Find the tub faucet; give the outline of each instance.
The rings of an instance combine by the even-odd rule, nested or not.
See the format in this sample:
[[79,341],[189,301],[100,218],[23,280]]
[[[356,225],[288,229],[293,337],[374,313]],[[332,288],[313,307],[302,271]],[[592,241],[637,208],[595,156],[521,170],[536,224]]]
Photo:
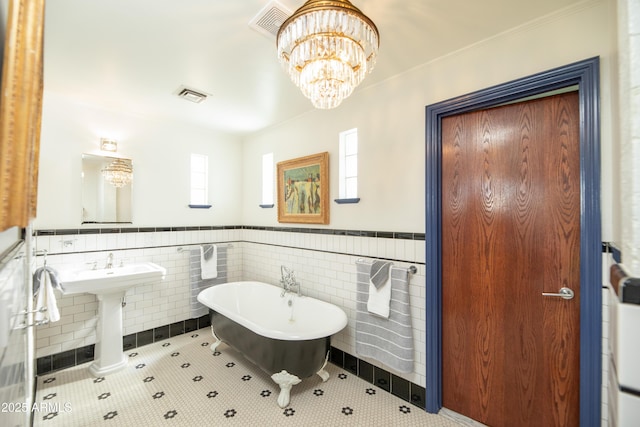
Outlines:
[[280,283],[284,290],[280,293],[282,298],[288,292],[292,292],[293,288],[297,288],[297,293],[300,297],[300,283],[296,281],[294,271],[284,266],[281,266],[281,278]]
[[113,253],[109,253],[107,258],[107,262],[105,266],[106,269],[110,269],[113,268],[113,257],[114,259]]
[[294,282],[289,285],[289,292],[293,292],[295,287],[297,295],[300,296],[300,283],[298,282]]

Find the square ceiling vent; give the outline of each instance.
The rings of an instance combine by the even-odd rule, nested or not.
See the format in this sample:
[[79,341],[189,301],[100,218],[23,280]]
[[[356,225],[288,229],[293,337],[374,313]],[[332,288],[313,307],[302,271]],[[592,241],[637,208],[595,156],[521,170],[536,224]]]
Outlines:
[[279,29],[286,19],[294,13],[277,1],[273,0],[263,7],[261,11],[249,22],[249,26],[253,29],[266,36],[272,38],[277,35]]
[[183,86],[182,86],[174,93],[179,97],[192,102],[196,103],[200,103],[206,100],[208,96],[208,94]]

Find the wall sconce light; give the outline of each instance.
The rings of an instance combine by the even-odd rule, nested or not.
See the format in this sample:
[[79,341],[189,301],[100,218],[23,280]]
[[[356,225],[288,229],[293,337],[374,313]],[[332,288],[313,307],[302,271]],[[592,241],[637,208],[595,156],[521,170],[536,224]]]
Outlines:
[[100,148],[102,151],[115,152],[117,151],[117,141],[108,139],[104,138],[103,137],[100,141]]

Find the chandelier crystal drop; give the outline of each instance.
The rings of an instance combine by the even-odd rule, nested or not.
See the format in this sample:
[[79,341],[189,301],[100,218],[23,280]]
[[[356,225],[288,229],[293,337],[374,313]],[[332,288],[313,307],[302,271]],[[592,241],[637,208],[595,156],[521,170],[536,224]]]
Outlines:
[[124,160],[120,159],[116,159],[105,168],[101,170],[104,178],[110,183],[117,188],[124,187],[132,182],[132,167],[130,163]]
[[346,0],[309,0],[281,25],[277,37],[277,53],[280,62],[292,80],[311,101],[315,108],[324,109],[335,108],[353,92],[375,65],[379,44],[379,34],[375,24],[356,7]]

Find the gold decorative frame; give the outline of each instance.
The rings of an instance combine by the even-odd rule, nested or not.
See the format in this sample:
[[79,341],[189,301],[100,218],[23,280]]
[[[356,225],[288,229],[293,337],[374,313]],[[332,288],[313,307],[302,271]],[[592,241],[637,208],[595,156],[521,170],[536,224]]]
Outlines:
[[40,134],[43,85],[43,46],[44,0],[14,0],[9,2],[2,67],[2,81],[0,105],[0,232],[12,226],[25,227],[36,214]]
[[328,151],[317,154],[285,161],[277,163],[278,222],[294,223],[329,224],[329,185],[328,162]]

